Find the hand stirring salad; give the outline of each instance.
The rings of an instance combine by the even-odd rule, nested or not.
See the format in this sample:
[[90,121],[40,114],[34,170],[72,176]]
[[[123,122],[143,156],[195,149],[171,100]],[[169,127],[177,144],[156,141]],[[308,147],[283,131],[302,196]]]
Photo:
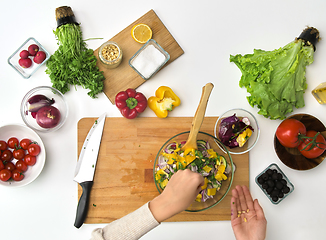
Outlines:
[[194,172],[200,173],[205,178],[205,183],[202,187],[202,189],[195,200],[199,202],[204,202],[208,199],[212,198],[221,187],[223,181],[228,179],[228,175],[231,171],[231,166],[228,166],[225,158],[217,153],[212,149],[210,147],[209,143],[203,140],[197,140],[198,149],[194,150],[190,153],[185,155],[181,149],[185,142],[185,141],[179,144],[176,142],[170,143],[163,151],[158,160],[155,178],[156,183],[160,186],[162,190],[166,187],[167,183],[173,174],[180,169],[188,168]]

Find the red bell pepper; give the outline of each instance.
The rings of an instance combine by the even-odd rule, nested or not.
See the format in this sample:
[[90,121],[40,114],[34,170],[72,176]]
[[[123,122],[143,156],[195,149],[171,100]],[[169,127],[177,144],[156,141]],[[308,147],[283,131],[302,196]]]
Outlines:
[[147,99],[142,93],[138,92],[137,92],[133,89],[130,88],[125,91],[122,91],[117,94],[115,98],[115,103],[117,107],[120,111],[123,116],[128,119],[132,119],[138,116],[138,114],[143,112],[146,109],[147,105]]

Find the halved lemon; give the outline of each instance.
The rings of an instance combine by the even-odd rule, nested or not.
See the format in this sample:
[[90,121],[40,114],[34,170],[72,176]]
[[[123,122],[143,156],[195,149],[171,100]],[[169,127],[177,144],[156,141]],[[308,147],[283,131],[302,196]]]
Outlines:
[[150,27],[147,25],[142,23],[134,26],[133,27],[131,31],[132,38],[137,42],[140,43],[145,43],[150,39],[152,38],[152,31]]

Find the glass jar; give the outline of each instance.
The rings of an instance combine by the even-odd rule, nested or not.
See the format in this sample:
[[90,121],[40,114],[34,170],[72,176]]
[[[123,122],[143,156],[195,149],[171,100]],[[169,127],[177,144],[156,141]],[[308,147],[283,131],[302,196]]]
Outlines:
[[312,94],[315,98],[320,104],[326,104],[326,82],[319,84],[316,88],[312,90]]
[[98,52],[99,58],[102,64],[107,68],[114,68],[118,67],[121,62],[123,54],[121,49],[117,43],[110,41],[103,43],[100,47]]

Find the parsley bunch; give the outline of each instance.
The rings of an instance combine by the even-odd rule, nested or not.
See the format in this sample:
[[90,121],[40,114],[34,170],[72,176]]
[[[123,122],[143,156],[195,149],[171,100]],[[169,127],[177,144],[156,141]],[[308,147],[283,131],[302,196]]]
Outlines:
[[53,31],[58,41],[59,46],[55,53],[50,57],[46,64],[47,67],[46,72],[49,76],[53,85],[52,86],[60,91],[64,94],[70,90],[70,85],[79,85],[89,90],[88,95],[95,99],[97,94],[103,91],[104,84],[103,83],[104,77],[102,73],[96,65],[97,58],[94,55],[92,49],[88,49],[85,42],[82,38],[82,33],[79,25],[73,24],[65,24]]

